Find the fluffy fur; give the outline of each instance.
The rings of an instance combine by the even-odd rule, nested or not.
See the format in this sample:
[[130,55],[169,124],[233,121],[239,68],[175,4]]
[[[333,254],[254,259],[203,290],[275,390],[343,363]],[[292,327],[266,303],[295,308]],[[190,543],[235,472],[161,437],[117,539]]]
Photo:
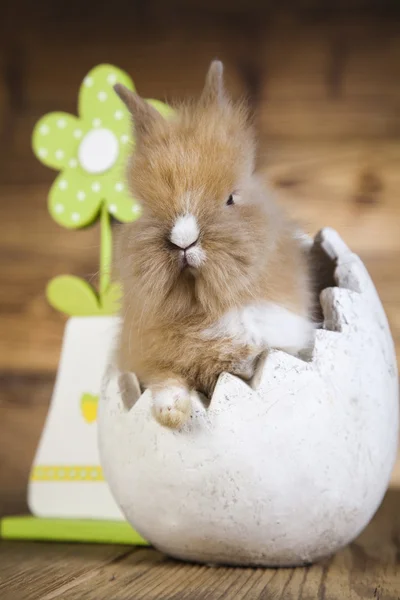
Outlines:
[[197,389],[210,397],[220,372],[229,371],[247,379],[252,376],[257,356],[271,346],[296,351],[309,342],[311,329],[309,319],[311,293],[305,260],[297,233],[254,172],[255,140],[244,104],[231,103],[223,87],[221,62],[213,62],[210,68],[202,96],[198,101],[176,107],[175,115],[167,121],[135,94],[119,85],[116,90],[133,115],[137,146],[129,164],[127,174],[131,192],[141,202],[143,213],[137,222],[120,226],[117,253],[119,275],[123,285],[122,325],[118,356],[119,368],[123,371],[134,371],[144,386],[152,388],[155,416],[164,425],[178,427],[190,416],[192,391]]

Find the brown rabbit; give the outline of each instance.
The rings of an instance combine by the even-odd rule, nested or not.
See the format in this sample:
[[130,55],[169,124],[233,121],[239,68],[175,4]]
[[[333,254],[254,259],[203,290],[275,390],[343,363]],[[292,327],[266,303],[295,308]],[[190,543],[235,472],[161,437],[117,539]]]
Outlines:
[[269,348],[279,348],[295,353],[309,344],[313,329],[309,319],[311,294],[306,265],[296,230],[275,203],[271,195],[254,172],[255,140],[244,104],[233,104],[224,90],[222,62],[211,63],[203,93],[197,102],[176,107],[174,116],[166,120],[135,93],[118,84],[115,89],[133,115],[137,146],[127,169],[131,192],[142,204],[142,216],[137,222],[120,226],[118,245],[118,268],[123,287],[122,326],[118,354],[119,368],[124,372],[134,372],[145,387],[150,387],[153,399],[153,414],[162,425],[179,428],[191,414],[194,389],[210,396],[219,375],[225,370],[248,380],[253,376],[257,356]]

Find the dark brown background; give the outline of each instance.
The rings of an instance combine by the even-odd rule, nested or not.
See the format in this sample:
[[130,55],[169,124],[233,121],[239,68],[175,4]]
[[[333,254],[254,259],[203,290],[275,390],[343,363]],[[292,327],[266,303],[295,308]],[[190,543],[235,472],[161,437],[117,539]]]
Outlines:
[[[98,269],[98,227],[76,232],[63,230],[52,221],[46,210],[46,196],[55,173],[39,164],[30,151],[30,138],[33,125],[42,114],[56,109],[76,113],[77,90],[83,77],[92,66],[106,61],[129,71],[141,95],[163,99],[199,93],[208,63],[215,56],[225,61],[228,86],[234,95],[247,94],[256,112],[260,141],[259,161],[283,202],[311,234],[324,225],[332,225],[362,257],[373,276],[391,324],[398,352],[400,345],[400,9],[397,1],[276,2],[251,0],[155,0],[99,2],[45,1],[2,3],[0,25],[0,503],[0,514],[14,513],[25,509],[25,490],[29,467],[47,410],[56,371],[65,319],[47,305],[43,294],[48,279],[65,272],[92,278]],[[341,587],[331,587],[327,597],[360,597],[340,594]],[[394,495],[387,506],[394,507],[400,498]],[[400,469],[393,481],[400,485]]]

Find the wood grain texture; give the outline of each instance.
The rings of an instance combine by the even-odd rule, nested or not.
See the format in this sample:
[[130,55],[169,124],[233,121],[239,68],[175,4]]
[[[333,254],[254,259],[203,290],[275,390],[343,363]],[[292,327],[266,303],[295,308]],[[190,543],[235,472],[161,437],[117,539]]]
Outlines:
[[265,67],[261,88],[260,123],[264,132],[269,136],[310,139],[348,139],[354,136],[364,139],[397,136],[400,132],[399,109],[400,91],[400,23],[398,17],[389,19],[376,15],[374,20],[360,13],[345,16],[331,15],[331,19],[326,19],[323,14],[307,20],[294,13],[277,13],[266,22],[261,49]]
[[[369,526],[354,543],[334,556],[307,568],[285,569],[262,569],[214,567],[186,564],[171,560],[154,550],[88,546],[11,543],[0,543],[0,597],[4,600],[111,600],[154,600],[158,599],[191,600],[220,600],[224,598],[239,600],[262,600],[280,598],[284,600],[354,600],[364,598],[383,600],[398,600],[400,591],[400,490],[388,493],[379,511]],[[18,574],[13,566],[19,564]]]
[[[400,13],[391,0],[298,1],[290,10],[273,2],[234,0],[219,3],[195,0],[131,2],[116,0],[112,9],[93,0],[78,4],[16,0],[8,5],[0,21],[0,352],[0,515],[26,511],[26,485],[33,454],[45,419],[55,378],[65,320],[47,305],[43,291],[50,277],[69,272],[96,282],[99,246],[97,227],[77,232],[63,230],[50,219],[46,207],[47,192],[56,173],[40,165],[31,153],[30,138],[33,125],[43,113],[54,110],[76,111],[76,96],[81,79],[92,66],[106,60],[130,71],[141,94],[148,97],[168,98],[199,93],[207,64],[215,56],[225,61],[228,86],[236,97],[244,92],[257,111],[261,145],[259,155],[265,176],[271,181],[281,201],[310,234],[327,224],[335,227],[366,263],[386,309],[400,357],[400,117]],[[373,522],[355,543],[331,559],[304,570],[215,569],[176,563],[151,550],[88,546],[0,543],[0,596],[1,600],[70,599],[106,600],[167,598],[195,600],[223,598],[329,600],[358,599],[398,600],[400,596],[399,537],[400,491],[391,491]],[[400,460],[391,481],[400,488]]]
[[116,562],[132,550],[123,546],[62,544],[55,545],[51,544],[35,543],[26,544],[22,543],[0,542],[0,598],[10,600],[32,600],[47,597],[61,597],[58,592],[76,580],[84,580],[91,577],[98,567],[105,567]]

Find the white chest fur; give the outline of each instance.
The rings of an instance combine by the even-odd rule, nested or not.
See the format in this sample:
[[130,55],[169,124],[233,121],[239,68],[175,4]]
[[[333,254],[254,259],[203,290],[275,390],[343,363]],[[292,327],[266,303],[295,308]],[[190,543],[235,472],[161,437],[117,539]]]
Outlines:
[[262,350],[273,348],[284,350],[294,354],[310,344],[313,328],[309,320],[294,313],[283,307],[273,303],[257,303],[229,311],[218,321],[204,332],[205,338],[214,339],[218,338],[229,339],[238,344],[253,347]]

